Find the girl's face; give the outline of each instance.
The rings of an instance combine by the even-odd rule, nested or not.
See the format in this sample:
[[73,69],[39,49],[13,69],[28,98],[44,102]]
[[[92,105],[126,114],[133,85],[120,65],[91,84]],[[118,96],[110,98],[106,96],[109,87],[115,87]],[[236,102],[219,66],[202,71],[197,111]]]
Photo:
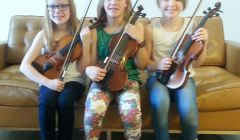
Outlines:
[[49,14],[49,16],[54,23],[57,24],[63,24],[67,23],[67,22],[70,18],[70,13],[69,4],[68,0],[48,0],[47,7]]
[[159,0],[158,3],[158,7],[159,7],[161,11],[163,16],[169,18],[173,18],[179,16],[182,11],[183,11],[183,5],[182,0]]
[[125,11],[127,6],[126,4],[126,0],[105,0],[104,3],[104,8],[106,12],[107,16],[114,18],[121,16],[123,16],[124,12],[124,9]]

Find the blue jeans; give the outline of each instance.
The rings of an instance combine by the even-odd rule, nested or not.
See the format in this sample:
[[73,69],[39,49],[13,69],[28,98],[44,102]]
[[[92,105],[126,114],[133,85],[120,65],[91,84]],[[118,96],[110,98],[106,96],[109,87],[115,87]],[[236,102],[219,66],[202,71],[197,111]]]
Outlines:
[[72,133],[74,121],[74,108],[75,102],[77,102],[83,93],[85,89],[85,87],[81,84],[77,82],[67,82],[65,85],[64,90],[60,93],[58,93],[44,86],[40,86],[39,105],[39,116],[40,130],[40,134],[41,140],[53,140],[55,139],[56,111],[58,112],[58,140],[71,140],[72,138]]
[[150,94],[150,101],[152,109],[152,123],[154,128],[156,140],[169,140],[168,127],[169,127],[168,118],[169,109],[171,101],[175,102],[177,107],[180,119],[181,126],[182,132],[182,139],[185,140],[192,140],[197,139],[198,119],[198,110],[196,100],[196,87],[193,78],[189,78],[185,86],[181,88],[173,90],[168,88],[164,85],[158,82],[155,76],[152,76],[148,78],[147,83],[147,88]]

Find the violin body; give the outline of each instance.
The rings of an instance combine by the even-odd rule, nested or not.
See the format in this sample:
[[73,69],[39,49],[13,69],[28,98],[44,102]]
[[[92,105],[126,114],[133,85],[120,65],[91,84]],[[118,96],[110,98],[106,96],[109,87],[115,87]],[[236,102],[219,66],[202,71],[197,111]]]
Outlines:
[[[98,84],[101,88],[105,90],[108,89],[111,91],[118,91],[122,89],[127,85],[128,75],[127,71],[125,70],[125,66],[129,58],[134,56],[138,48],[138,44],[136,40],[132,39],[128,34],[124,32],[124,28],[123,28],[122,32],[118,35],[113,37],[110,42],[110,55],[105,58],[104,62],[100,62],[100,67],[107,70],[107,73],[103,80],[101,80]],[[131,16],[128,23],[129,25],[129,23],[134,25],[137,20],[140,16],[145,17],[146,15],[140,12],[144,9],[143,8],[141,4],[139,7],[138,5],[138,11],[131,15]],[[126,24],[124,27],[127,27]]]
[[[58,48],[56,51],[48,53],[48,52],[45,53],[39,56],[32,62],[32,66],[39,72],[50,79],[54,79],[58,78],[60,73],[63,66],[64,61],[66,57],[66,55],[68,51],[73,38],[74,37],[70,35],[66,35],[68,36],[64,36],[58,43],[57,49]],[[82,49],[80,43],[77,43],[74,48],[71,55],[71,61],[73,61],[80,58],[82,53]]]
[[[188,79],[189,73],[188,69],[193,60],[196,60],[202,52],[204,48],[204,46],[202,43],[194,41],[189,49],[185,55],[183,55],[182,50],[184,46],[182,45],[180,47],[179,51],[177,52],[176,57],[173,62],[169,70],[167,71],[161,71],[157,72],[158,81],[170,88],[173,89],[179,88],[183,87]],[[187,40],[191,40],[190,35],[186,35],[183,44],[187,44],[186,43]]]
[[[116,55],[113,57],[114,59],[107,59],[103,62],[101,62],[97,65],[99,66],[102,68],[103,68],[107,69],[107,73],[103,80],[102,80],[99,82],[98,82],[102,89],[108,89],[111,91],[118,91],[122,89],[127,85],[128,75],[128,74],[125,68],[125,65],[130,57],[133,57],[136,52],[138,48],[138,44],[135,40],[131,39],[129,39],[126,45],[121,51],[119,50],[116,54],[112,54],[114,52],[111,52],[111,56],[112,55]],[[117,43],[119,39],[119,36],[114,36],[111,41],[110,44],[110,48],[111,50],[115,49]]]

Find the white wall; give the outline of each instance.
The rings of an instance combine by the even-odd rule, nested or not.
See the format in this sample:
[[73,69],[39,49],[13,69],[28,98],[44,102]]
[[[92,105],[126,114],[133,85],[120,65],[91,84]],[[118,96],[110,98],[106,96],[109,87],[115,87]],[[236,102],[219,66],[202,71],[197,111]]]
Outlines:
[[[7,40],[7,38],[9,27],[10,18],[14,15],[43,15],[44,13],[45,0],[6,0],[0,9],[0,16],[1,20],[0,25],[0,41],[5,40]],[[226,40],[232,40],[238,42],[240,42],[240,27],[238,27],[240,24],[240,15],[237,14],[240,13],[240,11],[239,4],[240,6],[240,1],[236,0],[218,0],[222,3],[222,7],[221,9],[225,12],[221,14],[221,16],[223,20],[225,37]],[[155,3],[155,0],[139,0],[139,4],[142,4],[147,15],[147,17],[151,17],[160,16],[161,14],[158,9]],[[78,17],[82,17],[83,13],[86,9],[86,5],[88,4],[89,0],[75,0],[77,8],[78,16]],[[208,8],[206,7],[213,7],[215,2],[217,2],[217,0],[203,0],[202,4],[199,10],[197,15],[203,15],[202,11]],[[187,0],[190,2],[189,3],[188,7],[184,13],[185,16],[191,16],[191,15],[195,8],[198,1],[199,0]],[[93,0],[88,16],[96,16],[96,6],[98,2],[98,0]],[[135,0],[131,1],[135,2]]]

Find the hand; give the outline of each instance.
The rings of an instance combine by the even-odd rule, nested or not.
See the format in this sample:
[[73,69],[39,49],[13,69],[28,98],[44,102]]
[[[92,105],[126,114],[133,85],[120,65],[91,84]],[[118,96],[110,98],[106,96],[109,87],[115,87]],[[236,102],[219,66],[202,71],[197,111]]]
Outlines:
[[52,79],[48,81],[46,86],[51,89],[56,91],[61,92],[64,88],[65,82],[62,81],[58,79]]
[[107,71],[106,69],[103,69],[99,67],[95,66],[88,66],[85,71],[87,75],[92,81],[96,81],[97,82],[103,80],[106,75]]
[[208,39],[208,31],[204,28],[200,28],[198,29],[194,32],[194,36],[193,34],[191,38],[192,38],[192,40],[198,41],[202,41],[206,42]]
[[157,70],[161,70],[166,71],[164,70],[169,70],[172,64],[172,61],[174,61],[170,58],[165,58],[161,59],[161,60],[157,65]]

